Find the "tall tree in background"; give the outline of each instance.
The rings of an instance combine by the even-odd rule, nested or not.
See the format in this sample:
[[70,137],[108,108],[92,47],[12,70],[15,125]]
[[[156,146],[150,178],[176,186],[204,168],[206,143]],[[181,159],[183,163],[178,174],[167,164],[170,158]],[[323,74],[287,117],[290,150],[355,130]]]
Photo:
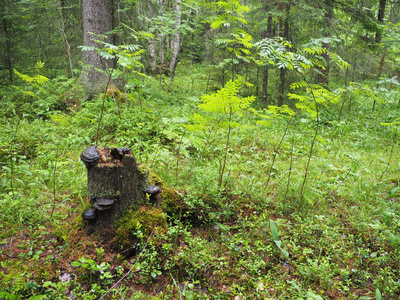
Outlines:
[[[269,65],[266,63],[263,67],[262,96],[262,102],[264,106],[268,106],[268,91],[269,71]],[[264,38],[272,38],[273,23],[272,16],[270,13],[267,18],[267,27],[263,32],[262,30],[261,37]],[[265,7],[266,11],[269,8]]]
[[174,11],[175,15],[175,31],[171,45],[171,58],[169,66],[171,73],[169,88],[170,89],[174,79],[176,67],[178,62],[179,55],[181,51],[182,46],[185,36],[183,36],[181,41],[181,33],[180,29],[182,20],[181,19],[181,0],[175,0],[175,7]]
[[[323,85],[327,86],[329,82],[330,63],[330,59],[328,51],[330,49],[330,45],[327,41],[327,39],[323,39],[322,46],[327,51],[321,54],[325,61],[325,68],[320,68],[320,72],[318,75],[318,82]],[[325,23],[323,27],[323,37],[326,38],[330,38],[332,33],[333,6],[333,0],[326,0],[325,3],[326,3],[324,15],[324,23]]]
[[[279,26],[280,26],[279,31],[279,36],[284,38],[285,40],[289,40],[289,17],[291,5],[291,1],[289,0],[289,2],[288,3],[282,4],[282,10],[284,13],[284,19],[281,19]],[[284,102],[285,92],[286,78],[286,74],[287,70],[284,66],[280,70],[280,75],[279,79],[280,81],[279,85],[278,106],[282,106]]]
[[59,28],[61,33],[63,37],[64,42],[65,52],[68,58],[69,64],[68,72],[70,77],[74,77],[74,73],[72,60],[71,55],[71,47],[68,38],[66,30],[66,21],[65,12],[64,12],[67,5],[66,1],[64,0],[58,0],[60,19],[60,23]]
[[[150,66],[153,73],[156,71],[157,64],[156,57],[156,42],[154,38],[150,39],[149,39],[148,43],[149,61]],[[146,5],[147,3],[148,17],[148,18],[150,22],[149,27],[151,27],[151,22],[154,16],[154,7],[153,0],[147,0]]]
[[[383,25],[385,16],[386,2],[386,0],[380,0],[379,2],[378,19],[377,17],[378,23],[379,25]],[[375,40],[376,43],[380,43],[382,38],[382,30],[380,27],[376,33]]]
[[1,13],[1,19],[2,33],[4,34],[5,50],[3,59],[8,70],[10,83],[14,82],[13,81],[13,73],[11,55],[11,36],[9,28],[9,22],[8,18],[9,14],[7,14],[7,12],[9,8],[6,4],[6,0],[2,0],[0,3],[1,3],[0,9]]
[[108,76],[103,71],[114,66],[114,61],[111,59],[104,59],[96,49],[102,48],[102,45],[95,41],[100,39],[105,42],[110,43],[112,42],[112,36],[108,33],[112,31],[112,9],[111,0],[83,0],[83,24],[84,36],[83,43],[84,47],[83,56],[83,71],[80,80],[89,95],[95,94],[101,92],[107,84],[108,80]]

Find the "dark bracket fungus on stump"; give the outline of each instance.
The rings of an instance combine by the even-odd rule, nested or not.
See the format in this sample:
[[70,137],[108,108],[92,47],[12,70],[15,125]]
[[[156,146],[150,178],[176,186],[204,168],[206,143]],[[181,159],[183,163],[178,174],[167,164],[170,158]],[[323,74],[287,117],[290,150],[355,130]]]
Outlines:
[[88,221],[87,233],[94,232],[98,233],[108,241],[114,238],[118,221],[128,213],[137,210],[144,205],[146,205],[146,194],[150,194],[150,202],[155,201],[157,196],[162,191],[160,187],[149,185],[149,179],[148,170],[137,163],[132,151],[128,148],[116,148],[110,149],[109,147],[99,148],[95,146],[85,148],[81,155],[81,159],[87,168],[88,184],[88,193],[93,207],[85,210],[82,214],[82,218]]
[[156,205],[157,205],[159,201],[158,201],[157,197],[159,196],[161,192],[161,188],[158,186],[151,185],[149,184],[144,191],[145,193],[149,195],[149,199],[151,204]]

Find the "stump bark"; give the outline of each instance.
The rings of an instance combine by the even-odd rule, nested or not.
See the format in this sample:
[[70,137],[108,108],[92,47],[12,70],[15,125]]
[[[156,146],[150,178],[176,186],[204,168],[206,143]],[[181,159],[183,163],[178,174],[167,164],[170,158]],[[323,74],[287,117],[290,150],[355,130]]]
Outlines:
[[89,197],[94,204],[100,199],[110,199],[114,201],[110,208],[108,207],[104,210],[100,210],[101,207],[94,205],[96,220],[89,222],[88,231],[99,233],[103,238],[111,239],[115,233],[115,228],[119,219],[123,217],[126,212],[132,209],[135,210],[146,203],[146,195],[145,190],[148,185],[149,181],[148,171],[138,164],[132,152],[128,149],[130,153],[126,154],[118,148],[112,149],[111,152],[106,147],[103,149],[96,149],[99,153],[99,159],[93,163],[85,164],[87,168],[88,188]]

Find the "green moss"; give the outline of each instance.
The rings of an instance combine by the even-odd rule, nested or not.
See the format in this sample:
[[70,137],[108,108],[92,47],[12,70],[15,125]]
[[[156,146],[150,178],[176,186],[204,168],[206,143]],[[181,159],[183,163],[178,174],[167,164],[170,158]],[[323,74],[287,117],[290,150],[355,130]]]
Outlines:
[[182,209],[186,209],[186,207],[184,203],[183,198],[175,189],[168,187],[162,191],[162,207],[163,211],[169,215],[179,214],[181,210]]
[[143,164],[142,164],[138,166],[139,170],[143,171],[144,172],[148,172],[149,176],[149,184],[158,186],[162,188],[163,189],[165,189],[166,186],[164,181],[150,169],[150,168]]
[[116,231],[115,243],[124,249],[131,248],[137,243],[143,240],[147,240],[153,231],[153,235],[161,234],[165,234],[167,230],[166,216],[161,210],[148,205],[140,207],[137,211],[129,210],[118,222],[118,227]]

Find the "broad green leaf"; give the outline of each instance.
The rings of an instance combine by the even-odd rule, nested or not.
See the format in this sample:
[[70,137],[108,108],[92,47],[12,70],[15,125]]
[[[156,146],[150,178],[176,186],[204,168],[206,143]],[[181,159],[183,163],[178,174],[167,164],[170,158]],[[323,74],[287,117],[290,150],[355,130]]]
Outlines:
[[270,226],[271,232],[275,241],[278,241],[279,240],[278,235],[278,231],[274,221],[271,218],[270,220]]

